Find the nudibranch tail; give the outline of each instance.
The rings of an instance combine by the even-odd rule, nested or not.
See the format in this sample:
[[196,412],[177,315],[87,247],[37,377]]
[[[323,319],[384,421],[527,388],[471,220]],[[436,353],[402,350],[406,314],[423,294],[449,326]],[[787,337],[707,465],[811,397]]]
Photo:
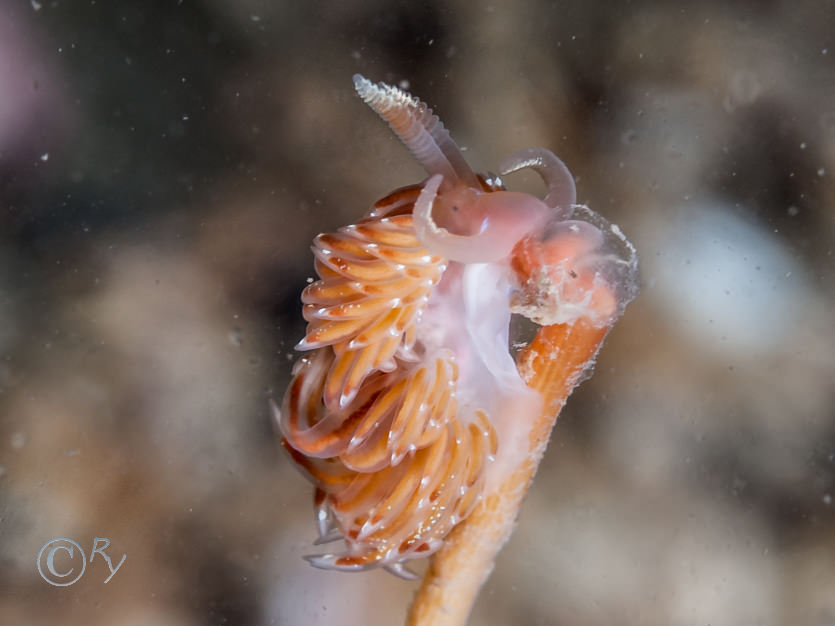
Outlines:
[[353,78],[355,89],[360,96],[390,127],[423,166],[429,174],[441,174],[449,181],[459,181],[467,186],[478,186],[478,180],[445,127],[439,119],[425,103],[398,88],[382,83],[374,83],[356,73]]

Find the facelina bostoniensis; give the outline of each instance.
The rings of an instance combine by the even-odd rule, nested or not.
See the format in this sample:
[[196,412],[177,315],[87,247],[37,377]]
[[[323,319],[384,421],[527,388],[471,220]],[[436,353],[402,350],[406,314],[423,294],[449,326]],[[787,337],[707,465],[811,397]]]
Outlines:
[[412,577],[403,562],[434,553],[454,526],[464,520],[506,469],[528,450],[515,420],[539,413],[540,396],[525,385],[509,352],[508,330],[512,311],[543,324],[563,323],[584,314],[604,326],[619,308],[609,289],[593,289],[600,282],[615,284],[623,260],[611,251],[611,231],[574,217],[575,189],[572,175],[557,157],[543,148],[521,150],[499,167],[502,175],[530,166],[543,177],[548,190],[544,200],[505,189],[498,177],[475,175],[440,121],[425,104],[399,89],[354,76],[356,91],[392,128],[430,175],[424,182],[394,191],[382,199],[357,223],[315,238],[313,249],[318,279],[301,294],[308,333],[296,348],[305,353],[296,363],[281,409],[274,407],[286,450],[314,484],[319,543],[344,539],[347,551],[307,557],[316,567],[352,571],[381,566],[398,575]]

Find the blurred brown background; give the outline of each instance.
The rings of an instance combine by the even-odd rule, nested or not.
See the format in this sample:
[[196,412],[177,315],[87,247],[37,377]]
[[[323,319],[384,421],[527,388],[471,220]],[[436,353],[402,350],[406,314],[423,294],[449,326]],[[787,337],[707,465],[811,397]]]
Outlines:
[[[416,586],[380,572],[350,575],[314,570],[300,556],[315,551],[309,487],[276,446],[266,401],[282,393],[302,327],[298,294],[313,270],[308,244],[315,233],[354,221],[377,198],[424,175],[407,152],[352,92],[352,73],[403,85],[434,107],[478,170],[488,170],[517,148],[542,145],[557,151],[576,175],[580,199],[621,226],[641,254],[644,289],[604,345],[595,375],[571,397],[510,542],[477,604],[471,624],[835,625],[835,4],[828,1],[701,2],[383,2],[2,0],[0,7],[0,624],[303,625],[387,625],[400,623]],[[99,554],[74,586],[50,587],[35,568],[40,546],[56,537],[74,538],[89,555],[96,537],[108,537],[114,566],[127,555],[113,579]],[[515,176],[508,185],[539,191],[533,178]]]

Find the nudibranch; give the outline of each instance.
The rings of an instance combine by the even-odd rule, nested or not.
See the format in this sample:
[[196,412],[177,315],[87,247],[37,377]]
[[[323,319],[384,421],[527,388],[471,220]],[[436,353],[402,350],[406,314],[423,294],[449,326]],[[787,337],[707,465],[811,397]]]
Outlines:
[[404,563],[436,552],[449,534],[528,452],[528,417],[541,414],[544,394],[527,386],[510,352],[510,316],[518,314],[540,325],[567,324],[582,316],[600,328],[607,327],[634,295],[635,253],[616,227],[576,203],[575,181],[562,161],[545,148],[529,148],[513,154],[500,167],[500,176],[530,167],[543,178],[548,191],[543,199],[506,189],[498,176],[475,174],[438,118],[427,105],[399,89],[355,75],[355,91],[390,127],[427,171],[428,179],[387,194],[358,222],[315,238],[312,248],[318,280],[305,288],[301,298],[308,331],[296,348],[301,352],[280,409],[272,406],[288,453],[313,483],[319,543],[344,539],[346,551],[306,557],[316,567],[348,571],[382,567],[400,576],[413,577]]

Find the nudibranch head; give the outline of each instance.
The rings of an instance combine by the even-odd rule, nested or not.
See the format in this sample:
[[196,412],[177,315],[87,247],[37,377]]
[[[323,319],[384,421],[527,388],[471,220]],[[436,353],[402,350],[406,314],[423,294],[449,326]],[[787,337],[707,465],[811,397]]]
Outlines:
[[305,353],[297,362],[280,410],[274,407],[286,450],[314,484],[319,542],[344,539],[348,550],[308,558],[317,567],[353,571],[382,566],[401,576],[409,576],[403,562],[434,553],[454,526],[469,515],[485,491],[495,487],[501,475],[525,454],[524,416],[540,414],[541,397],[524,383],[508,350],[511,313],[519,313],[541,324],[567,323],[584,316],[601,327],[618,314],[635,293],[619,285],[634,280],[637,268],[634,252],[616,228],[577,204],[574,181],[565,165],[553,153],[538,147],[517,152],[501,165],[502,175],[530,166],[542,176],[548,190],[544,199],[506,190],[498,178],[474,174],[442,124],[426,104],[396,88],[354,76],[356,91],[389,125],[428,172],[425,182],[396,190],[378,202],[359,222],[315,238],[313,248],[318,279],[301,294],[308,332],[296,348]]

